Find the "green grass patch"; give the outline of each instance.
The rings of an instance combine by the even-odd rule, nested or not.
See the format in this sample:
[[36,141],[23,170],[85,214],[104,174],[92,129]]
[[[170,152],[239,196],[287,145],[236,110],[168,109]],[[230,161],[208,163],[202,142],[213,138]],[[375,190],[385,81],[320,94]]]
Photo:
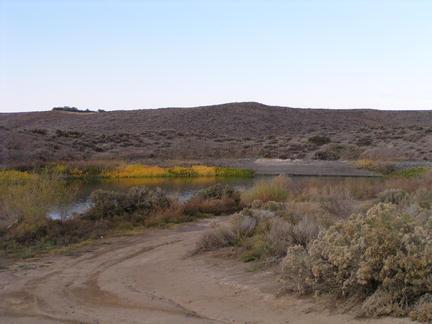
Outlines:
[[390,178],[391,177],[412,178],[419,177],[424,175],[430,171],[431,171],[431,167],[414,167],[412,168],[408,168],[395,171],[389,174]]
[[254,171],[249,169],[236,168],[228,167],[216,167],[216,176],[221,177],[238,177],[249,178],[254,176]]

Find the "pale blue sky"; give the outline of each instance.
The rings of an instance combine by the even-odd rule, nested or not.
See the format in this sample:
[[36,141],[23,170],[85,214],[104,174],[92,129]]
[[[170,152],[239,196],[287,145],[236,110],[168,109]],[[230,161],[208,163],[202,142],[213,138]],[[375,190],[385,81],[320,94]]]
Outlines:
[[42,110],[65,105],[94,109],[130,109],[175,106],[194,106],[236,101],[258,101],[266,104],[299,107],[319,107],[346,108],[366,107],[388,109],[432,109],[432,1],[409,0],[271,1],[183,0],[171,1],[83,1],[0,0],[0,112]]

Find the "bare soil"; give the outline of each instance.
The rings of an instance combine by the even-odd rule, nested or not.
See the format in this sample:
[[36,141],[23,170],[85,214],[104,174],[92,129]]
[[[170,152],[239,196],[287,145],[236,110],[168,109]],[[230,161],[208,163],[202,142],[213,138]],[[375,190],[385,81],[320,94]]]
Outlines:
[[412,160],[432,160],[432,111],[383,111],[367,109],[350,110],[306,109],[269,106],[250,102],[191,108],[171,108],[91,113],[79,113],[56,111],[0,114],[0,165],[8,165],[63,160],[125,159],[130,161],[180,159],[221,159],[260,158],[346,160],[361,158]]
[[[373,320],[355,319],[353,314],[347,313],[343,314],[311,299],[301,299],[290,296],[276,297],[279,287],[274,271],[250,271],[251,265],[209,254],[190,256],[190,252],[199,236],[208,228],[212,220],[204,220],[197,223],[179,226],[171,229],[147,230],[142,235],[103,239],[92,245],[74,250],[67,255],[54,255],[10,265],[0,273],[0,323],[238,323],[401,323],[410,323],[407,319],[386,318]],[[229,218],[221,216],[216,222],[225,222]]]

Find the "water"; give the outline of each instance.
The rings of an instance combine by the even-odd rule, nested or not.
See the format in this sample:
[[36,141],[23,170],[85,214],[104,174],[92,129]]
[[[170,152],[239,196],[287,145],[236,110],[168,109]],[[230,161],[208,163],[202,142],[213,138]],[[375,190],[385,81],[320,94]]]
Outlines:
[[138,186],[159,187],[163,189],[168,197],[177,199],[180,201],[184,201],[190,198],[193,194],[202,189],[208,187],[217,183],[228,184],[239,190],[243,190],[252,186],[256,182],[262,180],[263,177],[247,178],[222,178],[200,177],[198,178],[135,178],[113,179],[102,179],[94,182],[88,183],[77,181],[72,182],[71,185],[78,187],[77,194],[71,202],[65,203],[59,206],[53,206],[47,216],[53,219],[65,219],[75,214],[79,214],[84,212],[90,208],[92,204],[90,198],[90,194],[95,190],[99,189],[123,192],[127,191],[130,187]]
[[[98,181],[89,183],[77,181],[72,182],[71,185],[77,187],[77,194],[72,201],[63,204],[59,206],[53,206],[47,217],[54,219],[65,219],[75,214],[79,214],[84,212],[90,208],[92,204],[90,198],[91,192],[98,189],[117,191],[123,192],[134,186],[161,187],[169,197],[178,199],[180,201],[184,201],[188,199],[195,193],[201,189],[206,188],[217,183],[228,184],[239,190],[243,190],[251,187],[257,182],[265,180],[270,180],[275,176],[258,176],[253,178],[214,178],[210,177],[188,178],[135,178],[113,179],[102,179]],[[341,183],[345,181],[361,181],[365,182],[376,181],[380,181],[375,178],[319,177],[311,177],[292,177],[291,179],[296,183],[308,182],[313,181],[317,184]]]

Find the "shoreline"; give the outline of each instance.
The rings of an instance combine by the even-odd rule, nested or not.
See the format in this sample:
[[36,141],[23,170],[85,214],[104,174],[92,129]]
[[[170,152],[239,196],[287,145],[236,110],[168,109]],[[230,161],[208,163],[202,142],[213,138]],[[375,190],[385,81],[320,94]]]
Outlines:
[[[162,168],[184,166],[189,167],[195,165],[200,165],[212,167],[233,168],[253,171],[255,176],[272,176],[283,175],[287,176],[334,177],[382,177],[382,174],[369,170],[360,168],[354,164],[355,161],[345,161],[339,160],[335,161],[313,160],[288,160],[264,158],[254,159],[250,158],[242,159],[208,159],[186,160],[174,160],[148,159],[133,161],[122,161],[127,164],[140,164],[148,166],[157,166]],[[395,170],[399,170],[416,167],[432,167],[432,162],[428,161],[397,161],[393,162]],[[15,169],[17,166],[0,165],[0,168],[8,169],[7,168]],[[72,163],[77,162],[96,162],[97,164],[98,160],[90,160],[88,161],[71,161]]]

